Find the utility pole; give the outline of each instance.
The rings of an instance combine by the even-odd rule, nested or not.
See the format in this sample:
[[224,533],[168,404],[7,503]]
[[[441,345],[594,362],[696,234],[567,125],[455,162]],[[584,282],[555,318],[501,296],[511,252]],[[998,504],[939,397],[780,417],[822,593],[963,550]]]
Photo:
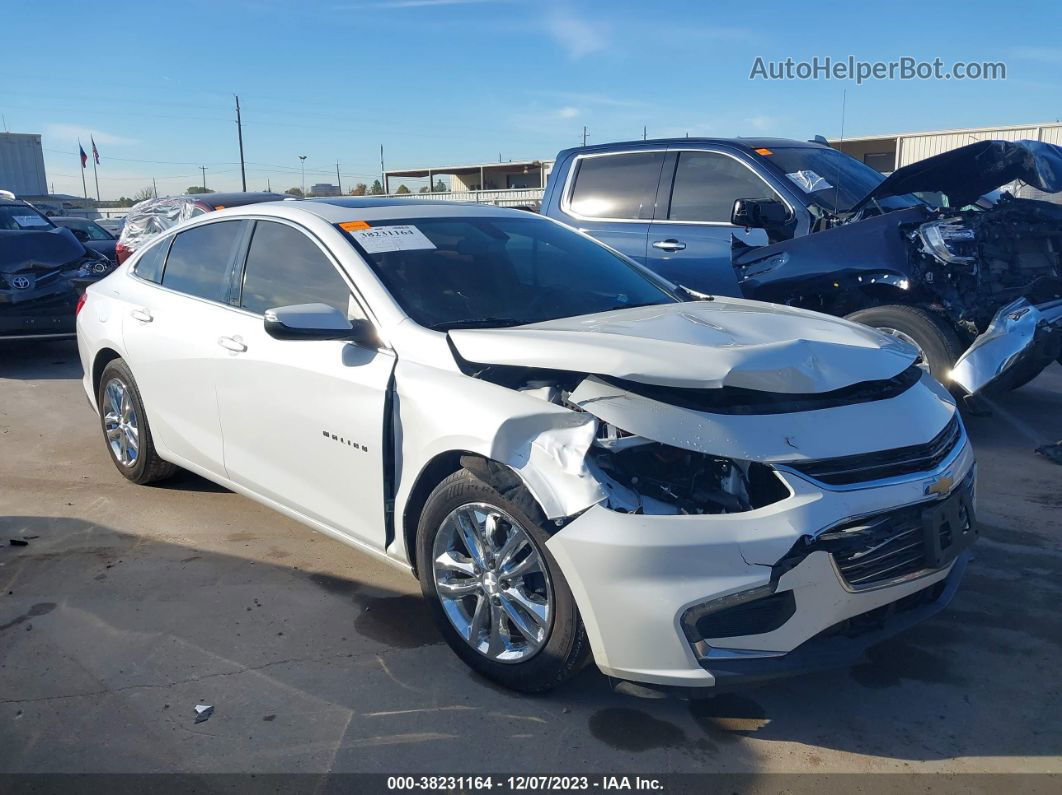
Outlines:
[[384,160],[384,147],[381,143],[380,148],[381,181],[381,185],[385,193],[387,192],[387,187],[386,172]]
[[298,157],[301,162],[301,190],[304,197],[305,197],[305,161],[308,157],[305,155],[299,155]]
[[271,189],[271,182],[269,178],[267,176],[267,192],[272,192]]
[[337,185],[339,190],[339,194],[342,195],[342,186],[339,166],[339,162],[337,159],[336,163]]
[[245,171],[244,155],[244,151],[242,135],[242,125],[239,100],[238,95],[234,95],[236,103],[236,122],[238,130],[238,134],[240,158],[242,189],[246,193],[247,187]]
[[158,199],[157,186],[154,176],[152,179],[154,197]]
[[587,143],[587,139],[588,131],[587,133],[587,128],[584,124],[582,138],[582,145],[585,147]]
[[205,174],[206,169],[204,165],[199,167],[202,172],[202,181],[201,185],[204,190],[207,188]]
[[647,126],[643,125],[643,140],[647,140]]

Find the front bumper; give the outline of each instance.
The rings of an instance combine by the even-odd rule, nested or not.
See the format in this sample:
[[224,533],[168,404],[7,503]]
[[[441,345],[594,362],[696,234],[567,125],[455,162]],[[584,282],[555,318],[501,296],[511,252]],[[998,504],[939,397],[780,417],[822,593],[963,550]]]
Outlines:
[[12,295],[8,290],[0,295],[0,341],[45,338],[73,337],[75,333],[75,314],[78,292],[70,287],[50,292],[44,295]]
[[[944,593],[953,593],[965,562],[962,556],[937,569],[862,590],[853,589],[841,575],[830,552],[813,551],[782,574],[776,566],[802,537],[813,536],[853,518],[874,515],[926,502],[929,487],[946,479],[961,484],[974,467],[973,453],[964,436],[962,447],[934,472],[897,482],[883,481],[866,488],[829,489],[791,472],[780,472],[792,496],[763,508],[739,514],[684,516],[622,514],[597,504],[558,531],[547,544],[570,586],[584,620],[597,665],[606,675],[629,681],[671,687],[709,687],[741,677],[756,678],[818,667],[804,660],[842,656],[858,656],[867,645],[881,638],[871,633],[865,641],[829,642],[830,653],[815,651],[821,644],[816,638],[850,620],[895,604],[941,582],[948,582],[932,605],[944,606]],[[772,586],[775,594],[791,593],[792,611],[781,624],[752,634],[691,642],[681,624],[686,611],[705,602]],[[910,610],[906,619],[887,622],[897,631],[929,615],[927,610]]]
[[1025,298],[1020,298],[999,310],[988,327],[958,359],[949,377],[969,394],[977,393],[988,387],[1006,387],[1009,380],[1030,372],[1034,374],[1059,356],[1062,345],[1062,299],[1034,306]]

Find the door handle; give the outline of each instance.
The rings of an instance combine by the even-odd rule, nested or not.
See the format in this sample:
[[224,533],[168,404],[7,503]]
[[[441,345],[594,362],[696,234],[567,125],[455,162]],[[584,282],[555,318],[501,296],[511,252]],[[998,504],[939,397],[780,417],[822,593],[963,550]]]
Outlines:
[[153,316],[147,309],[141,308],[131,310],[130,314],[132,318],[143,323],[149,323],[153,321]]
[[671,252],[672,251],[684,250],[686,247],[686,243],[673,239],[666,239],[652,242],[652,246],[658,249]]
[[218,338],[218,344],[227,350],[238,353],[246,352],[247,346],[240,337],[229,337],[223,336]]

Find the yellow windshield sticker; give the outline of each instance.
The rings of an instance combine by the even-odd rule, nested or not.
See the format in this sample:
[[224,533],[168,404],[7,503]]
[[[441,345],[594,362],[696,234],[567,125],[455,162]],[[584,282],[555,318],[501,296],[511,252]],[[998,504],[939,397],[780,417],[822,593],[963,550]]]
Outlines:
[[348,232],[369,229],[370,225],[366,222],[362,221],[350,221],[348,222],[343,222],[339,224],[340,228]]

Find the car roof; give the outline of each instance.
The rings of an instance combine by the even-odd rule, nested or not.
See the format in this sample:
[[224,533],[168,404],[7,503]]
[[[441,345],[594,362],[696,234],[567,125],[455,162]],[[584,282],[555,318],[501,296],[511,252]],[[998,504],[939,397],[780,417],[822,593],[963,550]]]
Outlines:
[[286,215],[285,210],[308,212],[332,224],[350,221],[398,220],[418,218],[469,217],[506,217],[537,218],[541,217],[523,210],[473,203],[451,202],[438,200],[390,198],[374,199],[352,197],[347,198],[296,200],[289,200],[258,205],[255,209],[278,210],[277,215]]
[[66,222],[95,223],[95,219],[90,219],[77,216],[54,216],[50,218],[54,223]]
[[558,161],[564,156],[574,153],[608,152],[631,149],[657,149],[663,146],[725,146],[750,151],[760,148],[783,147],[816,148],[830,148],[829,146],[815,142],[781,138],[757,137],[716,138],[700,137],[682,137],[657,139],[625,141],[569,148],[558,154]]

